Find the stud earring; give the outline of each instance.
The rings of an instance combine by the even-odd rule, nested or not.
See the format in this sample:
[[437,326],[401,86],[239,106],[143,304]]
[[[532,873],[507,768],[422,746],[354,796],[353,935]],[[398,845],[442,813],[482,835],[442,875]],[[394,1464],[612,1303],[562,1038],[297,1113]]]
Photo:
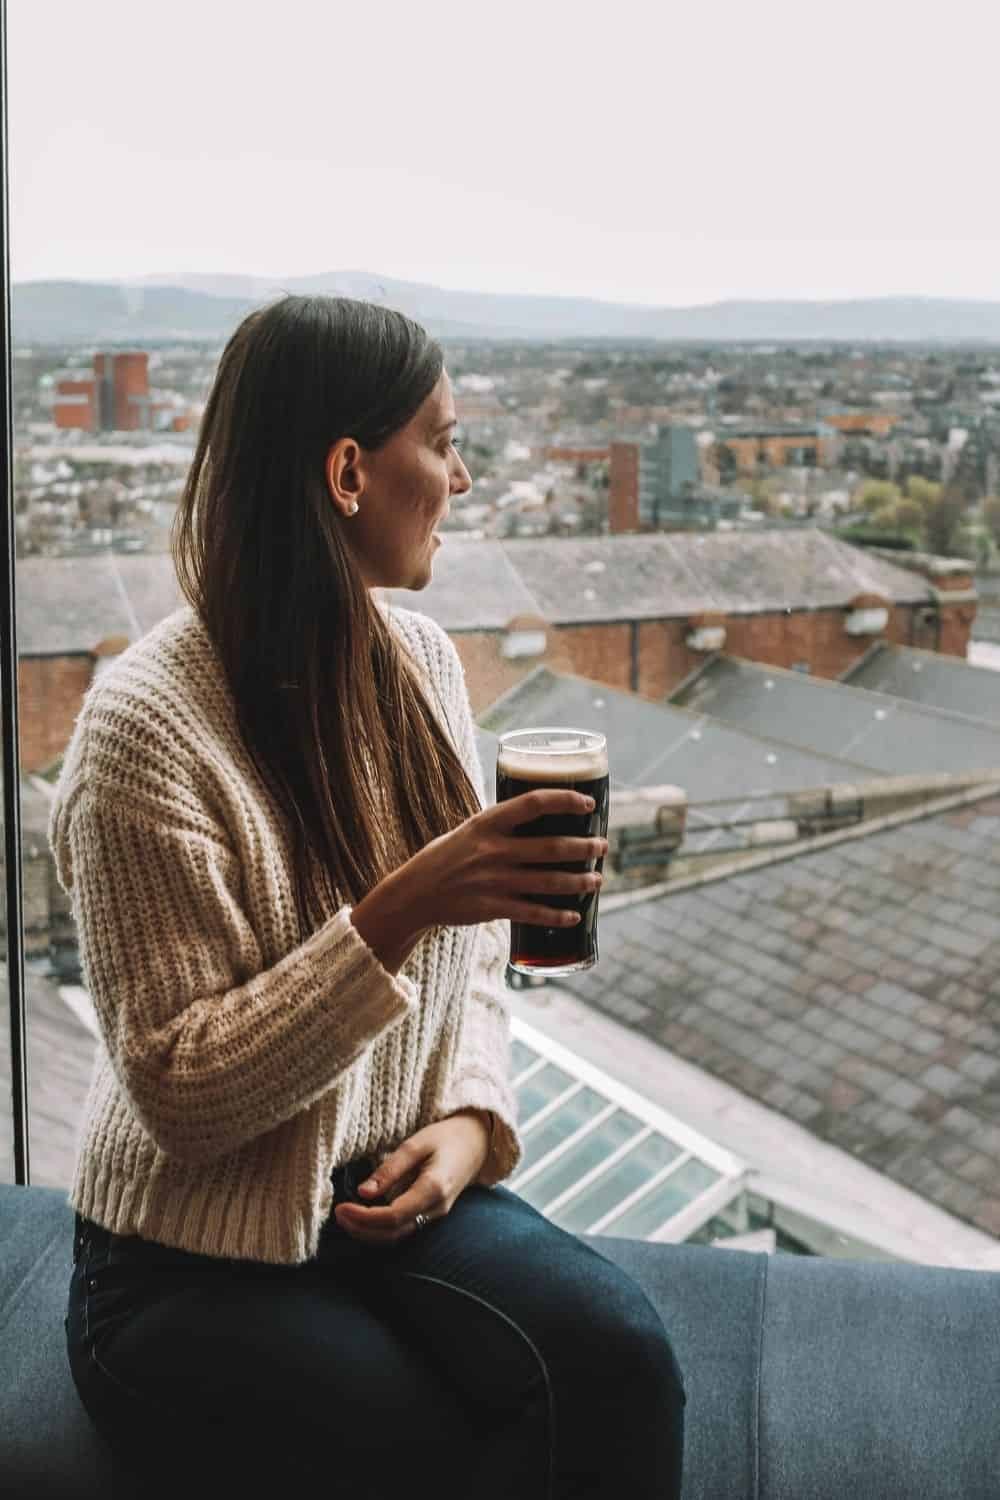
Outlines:
[[349,507],[347,514],[353,516],[358,512],[359,506],[357,501],[353,501]]

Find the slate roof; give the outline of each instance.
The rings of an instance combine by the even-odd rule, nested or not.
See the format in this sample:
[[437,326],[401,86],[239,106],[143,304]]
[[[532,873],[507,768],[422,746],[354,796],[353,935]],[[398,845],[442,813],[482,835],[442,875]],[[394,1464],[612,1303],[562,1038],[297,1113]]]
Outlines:
[[[811,788],[837,782],[850,782],[867,774],[862,764],[799,749],[707,718],[702,714],[662,704],[573,675],[554,673],[540,666],[478,716],[481,729],[497,735],[509,729],[554,724],[599,731],[607,736],[612,787],[626,787],[671,784],[683,787],[692,801]],[[495,741],[488,748],[495,754]]]
[[[448,536],[437,555],[432,582],[423,591],[385,590],[388,600],[428,614],[448,631],[503,630],[515,616],[539,615],[553,625],[648,618],[685,618],[694,613],[718,611],[741,614],[844,606],[861,593],[878,593],[902,604],[929,601],[932,591],[925,579],[814,529],[752,533],[671,534],[500,542]],[[18,563],[18,644],[25,655],[86,651],[111,635],[138,636],[174,609],[180,601],[171,558],[167,554],[109,555],[58,559],[26,559]]]
[[553,625],[644,618],[684,618],[693,613],[717,611],[739,614],[844,606],[861,593],[876,593],[902,604],[929,601],[933,593],[926,579],[814,529],[754,533],[662,534],[489,542],[449,537],[435,558],[433,580],[423,592],[387,591],[390,600],[427,613],[447,630],[502,629],[514,614],[535,613]]
[[558,981],[584,1000],[790,1118],[956,1216],[1000,1238],[1000,798],[994,792],[955,810],[842,839],[833,846],[600,915],[601,960],[593,970]]
[[508,559],[504,546],[501,542],[463,538],[449,533],[435,557],[433,577],[427,588],[421,591],[385,590],[385,597],[392,603],[427,614],[446,630],[480,629],[501,631],[515,616],[539,614],[539,606]]
[[108,554],[81,558],[28,558],[17,562],[17,631],[19,652],[24,655],[66,654],[88,652],[108,637],[124,636],[133,641],[177,608],[181,600],[171,557],[165,554],[133,555]]
[[982,640],[994,642],[1000,642],[1000,606],[980,603],[977,608],[977,612],[972,628],[972,636],[974,640]]
[[144,634],[179,607],[183,602],[171,557],[156,554],[121,555],[112,559],[140,633]]
[[963,659],[931,652],[880,643],[843,675],[841,681],[852,686],[979,719],[1000,726],[1000,672],[971,665]]
[[726,656],[709,660],[697,677],[675,693],[671,702],[709,714],[712,719],[755,733],[766,733],[806,751],[851,759],[882,775],[1000,769],[1000,726],[855,687]]

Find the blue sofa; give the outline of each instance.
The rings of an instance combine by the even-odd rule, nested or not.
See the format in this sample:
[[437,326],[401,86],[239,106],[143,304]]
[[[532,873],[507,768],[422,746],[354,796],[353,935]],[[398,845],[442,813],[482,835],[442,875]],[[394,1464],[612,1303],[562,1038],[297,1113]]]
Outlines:
[[[655,1302],[672,1336],[688,1391],[684,1500],[997,1500],[1000,1495],[1000,1274],[779,1256],[598,1238],[591,1243],[636,1278]],[[71,1254],[72,1216],[62,1194],[51,1189],[0,1187],[0,1496],[62,1500],[137,1500],[145,1493],[118,1470],[78,1404],[65,1361],[62,1327]]]

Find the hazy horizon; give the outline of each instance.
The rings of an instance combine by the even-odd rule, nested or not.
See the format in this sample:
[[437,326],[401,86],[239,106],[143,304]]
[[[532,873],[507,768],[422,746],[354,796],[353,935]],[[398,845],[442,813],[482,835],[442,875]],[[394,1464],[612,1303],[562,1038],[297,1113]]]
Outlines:
[[[450,283],[426,281],[418,283],[413,277],[390,277],[379,268],[371,270],[354,266],[334,267],[297,273],[261,273],[250,270],[223,272],[201,266],[163,271],[151,271],[125,277],[64,275],[48,277],[12,277],[12,284],[24,286],[45,282],[77,283],[81,285],[173,285],[167,278],[230,277],[274,285],[303,278],[337,275],[362,275],[399,281],[408,281],[446,292],[472,292],[484,295],[499,294],[499,288],[484,285],[460,287]],[[769,295],[732,297],[720,296],[699,302],[673,303],[640,303],[621,297],[605,297],[594,294],[543,292],[524,287],[504,290],[502,295],[595,301],[623,307],[683,308],[738,302],[744,303],[803,302],[831,304],[861,301],[939,301],[1000,303],[1000,287],[995,295],[984,297],[959,294],[948,295],[918,292],[895,292],[850,294],[839,297],[786,297]]]

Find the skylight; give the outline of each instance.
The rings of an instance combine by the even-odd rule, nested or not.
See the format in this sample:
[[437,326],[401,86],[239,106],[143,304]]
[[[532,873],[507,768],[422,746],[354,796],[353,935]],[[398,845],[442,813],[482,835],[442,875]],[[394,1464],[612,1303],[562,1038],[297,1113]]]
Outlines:
[[745,1189],[747,1165],[592,1065],[516,1017],[512,1019],[512,1071],[525,1154],[510,1187],[557,1224],[573,1232],[677,1242],[696,1232]]

